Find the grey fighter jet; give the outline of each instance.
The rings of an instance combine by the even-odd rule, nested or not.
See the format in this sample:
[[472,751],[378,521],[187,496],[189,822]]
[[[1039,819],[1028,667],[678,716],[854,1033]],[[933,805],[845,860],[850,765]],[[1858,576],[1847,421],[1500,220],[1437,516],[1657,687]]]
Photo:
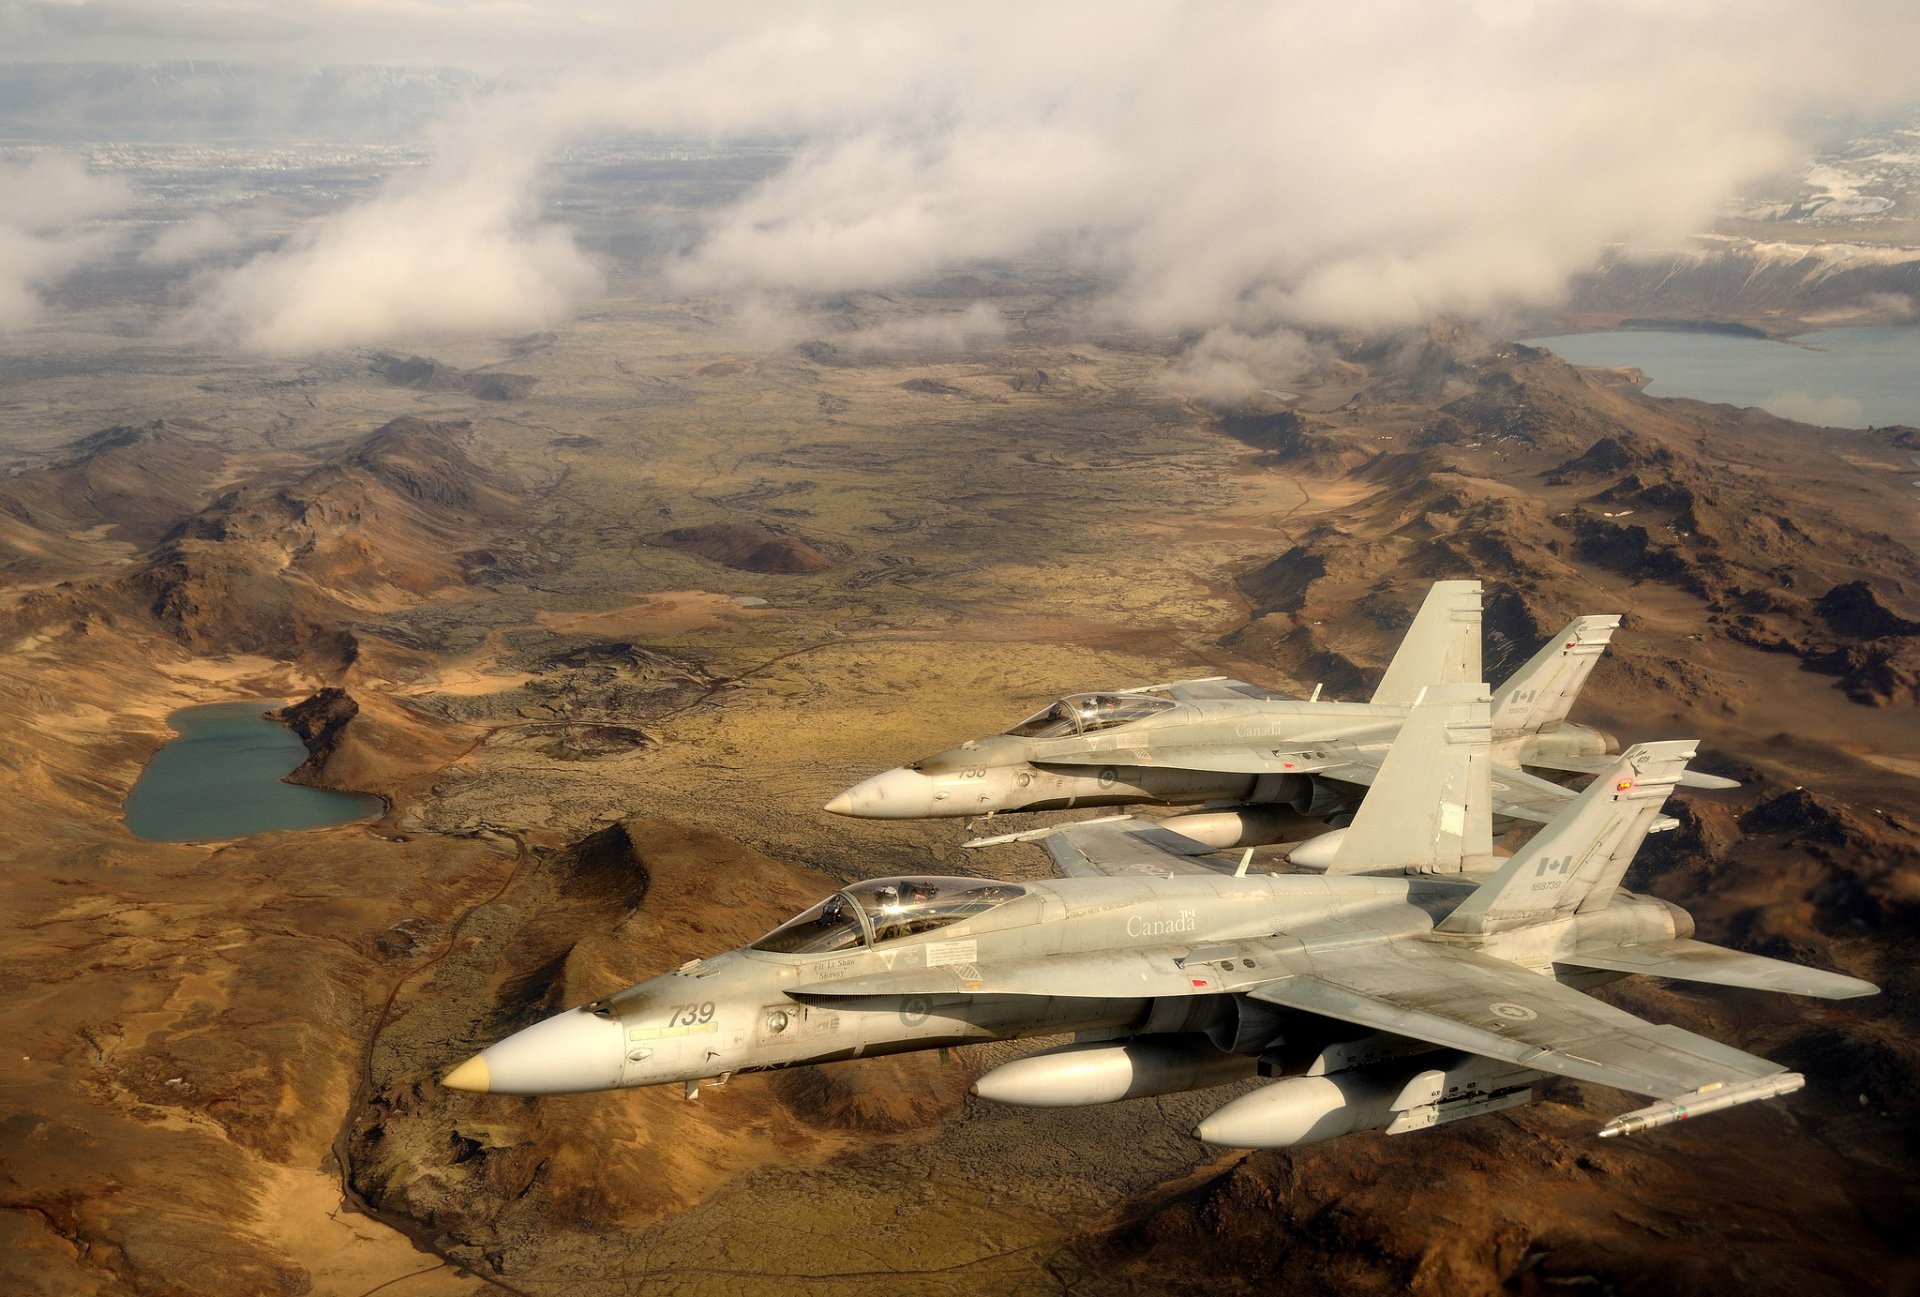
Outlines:
[[[862,818],[974,817],[985,814],[1148,803],[1175,805],[1212,804],[1213,809],[1179,817],[1177,831],[1216,848],[1266,845],[1298,838],[1351,816],[1411,706],[1424,688],[1481,681],[1481,587],[1478,581],[1435,583],[1368,704],[1289,698],[1241,681],[1219,678],[1065,697],[1001,735],[981,738],[860,782],[825,804],[828,812]],[[1576,696],[1621,620],[1616,615],[1576,617],[1498,690],[1492,707],[1495,812],[1544,824],[1573,798],[1570,789],[1526,773],[1520,766],[1592,774],[1610,766],[1619,744],[1604,732],[1565,720]],[[1692,773],[1685,782],[1697,787],[1732,787],[1734,782]]]
[[1689,742],[1646,743],[1623,754],[1519,853],[1500,861],[1491,853],[1490,721],[1485,685],[1431,688],[1402,726],[1366,800],[1316,873],[1249,873],[1249,853],[1211,853],[1189,838],[1125,817],[1034,833],[1066,876],[1027,884],[966,877],[891,877],[848,886],[747,947],[704,959],[540,1022],[487,1048],[445,1076],[450,1089],[534,1096],[681,1082],[693,1098],[702,1080],[799,1064],[1068,1032],[1075,1042],[1003,1064],[975,1082],[980,1097],[1036,1107],[1091,1104],[1268,1077],[1272,1083],[1239,1093],[1198,1125],[1199,1139],[1242,1148],[1299,1145],[1366,1128],[1401,1133],[1527,1102],[1537,1081],[1562,1075],[1650,1097],[1654,1103],[1610,1120],[1600,1134],[1619,1135],[1799,1089],[1803,1079],[1768,1061],[1590,999],[1581,990],[1632,973],[1830,998],[1873,994],[1871,983],[1693,941],[1691,919],[1673,904],[1621,890],[1622,876],[1694,749]]

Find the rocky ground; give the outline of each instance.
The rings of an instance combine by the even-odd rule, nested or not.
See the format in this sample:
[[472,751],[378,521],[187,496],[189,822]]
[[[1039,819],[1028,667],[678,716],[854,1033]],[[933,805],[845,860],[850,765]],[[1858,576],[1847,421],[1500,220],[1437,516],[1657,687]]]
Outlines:
[[[843,348],[832,336],[746,350],[700,309],[631,297],[561,333],[419,355],[184,367],[94,340],[94,363],[17,377],[0,408],[18,471],[0,486],[0,765],[16,798],[0,833],[0,905],[17,937],[0,953],[0,1023],[18,1051],[0,1074],[0,1268],[11,1291],[186,1293],[920,1291],[1892,1291],[1914,1288],[1920,993],[1913,974],[1920,875],[1920,581],[1905,429],[1849,434],[1639,393],[1633,374],[1584,371],[1448,324],[1390,340],[1339,338],[1294,402],[1221,412],[1167,394],[1162,346],[1145,338],[1070,343],[1055,314],[1072,286],[982,282],[1023,340],[961,361]],[[738,1079],[692,1103],[666,1091],[534,1101],[443,1092],[439,1072],[522,1022],[759,933],[846,877],[910,870],[1041,872],[1038,852],[966,856],[959,825],[834,822],[818,806],[853,779],[1005,724],[1065,690],[1218,673],[1360,697],[1431,578],[1484,578],[1493,671],[1515,665],[1574,611],[1627,615],[1579,713],[1628,739],[1688,735],[1742,790],[1690,798],[1630,881],[1691,907],[1706,938],[1872,977],[1887,993],[1839,1008],[1648,983],[1614,991],[1636,1009],[1777,1057],[1809,1074],[1799,1097],[1604,1146],[1592,1134],[1620,1096],[1558,1084],[1535,1106],[1408,1138],[1362,1135],[1294,1154],[1222,1155],[1186,1135],[1218,1093],[1064,1113],[992,1109],[964,1095],[967,1079],[1023,1047],[1000,1046]],[[379,822],[227,843],[154,845],[127,836],[116,808],[178,705],[276,694],[314,755],[300,778],[387,797]],[[842,300],[848,330],[944,301]]]

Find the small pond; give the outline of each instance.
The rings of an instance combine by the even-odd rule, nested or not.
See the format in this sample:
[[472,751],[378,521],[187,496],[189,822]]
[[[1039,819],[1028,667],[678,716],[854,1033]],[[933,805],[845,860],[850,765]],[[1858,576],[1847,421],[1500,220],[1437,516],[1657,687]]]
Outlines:
[[181,735],[156,752],[127,797],[124,810],[128,826],[136,836],[152,841],[193,841],[231,839],[274,830],[318,828],[380,814],[384,804],[380,798],[363,794],[348,794],[280,782],[307,758],[306,747],[289,728],[262,716],[281,700],[249,700],[190,707],[170,714],[166,722]]

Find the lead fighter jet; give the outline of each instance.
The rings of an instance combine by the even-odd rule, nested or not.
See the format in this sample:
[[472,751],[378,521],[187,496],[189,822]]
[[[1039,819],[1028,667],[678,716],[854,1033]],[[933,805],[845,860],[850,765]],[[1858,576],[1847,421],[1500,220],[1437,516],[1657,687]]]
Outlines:
[[[1426,687],[1481,682],[1481,584],[1471,580],[1435,582],[1369,703],[1292,699],[1241,681],[1217,678],[1065,697],[1001,735],[975,739],[912,764],[878,774],[838,794],[823,809],[856,818],[931,818],[1130,804],[1214,805],[1169,824],[1183,835],[1217,848],[1268,845],[1317,831],[1320,821],[1343,822],[1363,795],[1415,698]],[[1494,810],[1501,815],[1544,824],[1568,804],[1572,791],[1524,772],[1522,766],[1592,775],[1609,766],[1619,744],[1604,732],[1565,720],[1576,696],[1620,623],[1619,616],[1577,616],[1508,680],[1493,698]],[[1732,788],[1734,781],[1691,773],[1684,781],[1695,787]]]
[[1867,982],[1696,942],[1684,910],[1621,890],[1622,876],[1694,749],[1689,741],[1642,744],[1622,755],[1519,853],[1500,861],[1491,851],[1489,698],[1481,685],[1432,688],[1411,707],[1366,802],[1326,852],[1324,873],[1267,874],[1151,823],[1096,821],[1019,836],[1039,840],[1066,876],[1029,884],[960,877],[898,877],[855,883],[744,948],[701,960],[526,1028],[454,1068],[443,1084],[461,1090],[533,1096],[680,1082],[694,1098],[702,1080],[792,1065],[1069,1032],[1075,1041],[994,1068],[973,1087],[984,1099],[1062,1107],[1198,1089],[1263,1075],[1273,1082],[1237,1096],[1198,1124],[1199,1139],[1242,1148],[1297,1145],[1367,1128],[1402,1133],[1530,1101],[1536,1081],[1562,1075],[1653,1098],[1653,1104],[1612,1119],[1599,1133],[1614,1136],[1797,1090],[1803,1079],[1773,1063],[1588,998],[1581,990],[1631,973],[1830,998],[1873,994]]

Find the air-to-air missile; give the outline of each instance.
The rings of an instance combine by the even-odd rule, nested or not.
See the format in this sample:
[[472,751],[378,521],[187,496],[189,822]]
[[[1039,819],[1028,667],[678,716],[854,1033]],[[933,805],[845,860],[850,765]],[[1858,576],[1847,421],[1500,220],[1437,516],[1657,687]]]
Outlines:
[[[835,796],[824,809],[837,815],[883,819],[954,817],[1147,803],[1170,805],[1212,804],[1169,825],[1188,837],[1217,848],[1269,845],[1295,839],[1351,816],[1421,688],[1482,681],[1481,583],[1469,580],[1434,583],[1369,703],[1290,698],[1238,680],[1211,678],[1064,697],[1000,735],[974,739],[919,761],[873,776]],[[1563,808],[1572,793],[1519,767],[1592,775],[1610,766],[1619,744],[1600,730],[1567,721],[1569,709],[1620,622],[1619,616],[1577,616],[1499,689],[1492,703],[1495,812],[1544,824]],[[1730,780],[1689,772],[1685,782],[1694,787],[1731,788]]]
[[1220,853],[1149,822],[1119,817],[1012,836],[1041,842],[1065,876],[1027,884],[968,877],[888,877],[847,886],[745,948],[712,956],[532,1025],[459,1064],[443,1083],[458,1090],[534,1096],[681,1082],[693,1098],[702,1081],[786,1066],[1070,1032],[1074,1041],[994,1068],[974,1085],[983,1098],[1041,1107],[1092,1104],[1266,1078],[1271,1082],[1235,1096],[1197,1126],[1201,1140],[1243,1147],[1292,1146],[1367,1128],[1402,1133],[1527,1102],[1541,1079],[1564,1075],[1652,1098],[1652,1105],[1614,1119],[1599,1133],[1620,1134],[1799,1089],[1802,1079],[1775,1064],[1669,1025],[1654,1025],[1582,992],[1631,973],[1837,999],[1875,992],[1867,982],[1694,941],[1690,916],[1667,902],[1621,890],[1622,876],[1694,751],[1691,742],[1644,743],[1619,756],[1516,855],[1501,860],[1492,852],[1491,722],[1485,685],[1434,687],[1412,705],[1352,823],[1303,870],[1252,871],[1252,851]]

